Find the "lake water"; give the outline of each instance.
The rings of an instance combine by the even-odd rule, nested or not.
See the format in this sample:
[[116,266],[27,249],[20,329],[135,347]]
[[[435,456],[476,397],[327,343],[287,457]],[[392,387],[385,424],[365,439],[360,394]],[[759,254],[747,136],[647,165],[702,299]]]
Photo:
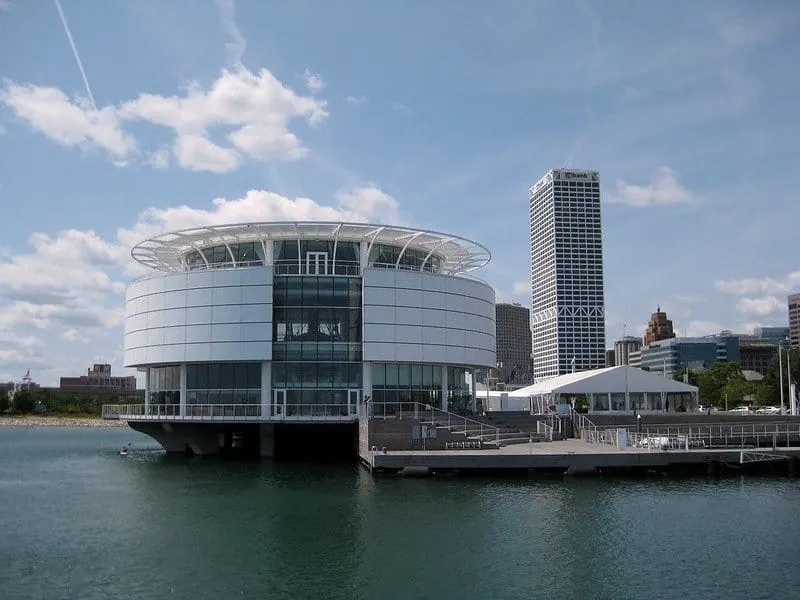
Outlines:
[[[777,599],[798,597],[800,586],[800,479],[759,477],[614,479],[404,479],[392,477],[374,479],[355,465],[323,466],[262,462],[227,462],[212,458],[166,457],[149,439],[124,428],[54,429],[0,429],[0,599],[225,599],[229,598],[500,599]],[[118,455],[119,446],[134,441],[128,457]]]

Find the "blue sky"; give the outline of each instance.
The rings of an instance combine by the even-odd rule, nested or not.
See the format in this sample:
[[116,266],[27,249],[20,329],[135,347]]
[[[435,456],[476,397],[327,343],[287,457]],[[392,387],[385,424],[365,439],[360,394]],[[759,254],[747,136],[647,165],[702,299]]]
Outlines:
[[799,171],[800,7],[796,2],[488,2],[310,2],[110,0],[60,0],[77,55],[54,1],[0,0],[0,267],[0,380],[19,379],[28,368],[45,385],[103,359],[121,370],[123,287],[140,272],[127,256],[132,242],[163,229],[236,219],[345,218],[396,222],[466,235],[489,246],[494,259],[482,273],[502,298],[528,302],[528,187],[550,168],[568,166],[601,171],[608,341],[642,328],[658,303],[669,313],[681,335],[786,323],[786,293],[800,288],[796,232],[800,217],[795,181]]

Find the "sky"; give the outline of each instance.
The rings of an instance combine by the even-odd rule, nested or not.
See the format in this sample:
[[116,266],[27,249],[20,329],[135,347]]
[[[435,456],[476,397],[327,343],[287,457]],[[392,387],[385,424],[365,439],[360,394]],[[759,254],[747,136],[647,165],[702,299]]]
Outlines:
[[0,0],[0,381],[19,380],[27,370],[42,385],[57,385],[59,376],[83,373],[93,362],[108,362],[122,374],[124,290],[144,270],[130,259],[130,247],[150,234],[203,224],[257,220],[347,219],[424,227],[469,237],[489,247],[493,261],[477,275],[494,285],[499,300],[529,303],[528,188],[552,167],[597,169],[601,172],[608,346],[625,333],[641,333],[657,305],[667,312],[681,336],[787,323],[787,294],[800,288],[797,236],[800,212],[795,181],[800,171],[800,35],[800,4],[791,0],[686,2],[481,0],[426,2],[204,0]]

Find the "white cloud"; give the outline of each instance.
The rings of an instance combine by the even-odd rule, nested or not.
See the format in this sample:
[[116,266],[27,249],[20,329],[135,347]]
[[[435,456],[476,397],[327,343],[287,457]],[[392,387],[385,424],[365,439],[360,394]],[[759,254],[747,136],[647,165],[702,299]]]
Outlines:
[[305,84],[307,88],[312,94],[317,93],[324,89],[326,85],[324,81],[320,75],[311,72],[309,68],[306,68],[303,74],[303,79]]
[[361,187],[348,190],[337,192],[334,197],[349,218],[357,220],[365,220],[398,224],[402,223],[399,214],[399,204],[394,198],[376,187]]
[[513,284],[513,294],[516,296],[523,296],[527,298],[530,294],[531,291],[530,282],[526,280],[524,281],[515,281]]
[[688,323],[686,330],[686,335],[689,337],[701,337],[718,333],[725,329],[720,323],[706,320],[696,320]]
[[240,156],[236,151],[216,145],[203,135],[199,134],[183,134],[176,139],[173,150],[180,166],[185,169],[195,171],[207,171],[215,173],[226,173],[236,170],[239,165]]
[[800,271],[793,271],[782,277],[775,278],[771,277],[757,278],[745,278],[737,280],[719,280],[715,282],[715,286],[718,291],[734,295],[787,295],[800,288]]
[[638,207],[643,207],[657,205],[691,205],[699,202],[699,197],[679,183],[676,173],[668,167],[662,167],[656,171],[651,180],[650,185],[644,186],[629,184],[621,180],[617,182],[616,190],[606,194],[606,201],[610,203],[625,204]]
[[175,152],[180,165],[187,169],[226,172],[238,168],[239,158],[234,149],[221,147],[210,140],[207,129],[211,126],[226,125],[234,128],[228,137],[235,147],[255,158],[266,160],[293,160],[304,157],[307,152],[296,136],[287,129],[288,121],[300,117],[313,125],[327,119],[326,102],[315,98],[299,96],[287,88],[268,71],[262,69],[257,75],[243,68],[234,71],[224,70],[218,80],[206,91],[197,83],[191,84],[183,97],[144,94],[122,106],[119,112],[122,118],[139,119],[171,128],[177,133]]
[[84,343],[88,343],[89,340],[78,332],[75,328],[70,328],[60,334],[59,338],[73,343],[78,342]]
[[[326,101],[314,97],[297,95],[266,70],[253,73],[242,67],[232,71],[224,70],[208,90],[196,82],[190,84],[181,96],[142,94],[118,107],[108,106],[95,111],[87,100],[68,98],[61,90],[7,82],[0,91],[0,103],[11,107],[19,118],[26,120],[31,126],[62,145],[100,148],[111,154],[118,166],[127,166],[131,157],[137,154],[137,144],[133,137],[122,130],[124,121],[143,121],[171,129],[176,134],[172,148],[178,163],[183,169],[221,173],[236,170],[241,162],[240,152],[259,160],[297,160],[307,155],[308,151],[288,128],[290,122],[299,118],[314,126],[328,118]],[[209,129],[228,128],[226,138],[234,147],[227,147],[212,140]],[[162,169],[164,161],[160,150],[154,154],[145,152],[145,164]]]
[[350,95],[345,97],[345,102],[351,105],[357,105],[367,103],[368,101],[367,97],[363,95]]
[[169,168],[170,156],[169,149],[163,148],[155,152],[151,153],[148,157],[148,162],[155,170],[165,170]]
[[124,158],[136,150],[136,141],[122,130],[116,110],[112,107],[105,107],[96,111],[87,100],[81,98],[69,99],[60,89],[17,84],[8,80],[0,91],[0,103],[7,105],[21,118],[29,122],[32,127],[58,143],[67,146],[77,146],[85,148],[99,148],[118,158]]
[[5,346],[11,346],[23,348],[29,348],[42,347],[45,345],[43,341],[35,336],[25,335],[17,335],[9,331],[0,331],[0,345]]
[[248,42],[239,29],[235,21],[235,11],[234,0],[216,0],[218,8],[220,21],[227,34],[231,37],[231,41],[226,43],[226,48],[228,52],[227,60],[230,66],[240,66]]
[[406,105],[400,102],[395,101],[391,105],[392,109],[396,111],[404,113],[409,115],[414,112]]
[[753,298],[743,297],[737,302],[736,307],[737,311],[747,316],[758,317],[763,317],[787,312],[788,308],[786,299],[780,299],[774,296],[763,296],[765,297]]

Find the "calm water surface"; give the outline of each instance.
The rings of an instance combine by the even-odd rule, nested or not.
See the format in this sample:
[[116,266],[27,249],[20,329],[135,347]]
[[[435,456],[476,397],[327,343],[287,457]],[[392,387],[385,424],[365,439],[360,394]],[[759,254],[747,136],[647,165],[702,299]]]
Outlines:
[[[595,479],[462,479],[428,480],[373,478],[354,466],[319,466],[165,457],[149,439],[124,428],[100,429],[0,429],[0,599],[196,599],[205,598],[524,599],[755,599],[800,598],[800,480],[779,478]],[[128,457],[117,455],[119,446],[134,441]]]

